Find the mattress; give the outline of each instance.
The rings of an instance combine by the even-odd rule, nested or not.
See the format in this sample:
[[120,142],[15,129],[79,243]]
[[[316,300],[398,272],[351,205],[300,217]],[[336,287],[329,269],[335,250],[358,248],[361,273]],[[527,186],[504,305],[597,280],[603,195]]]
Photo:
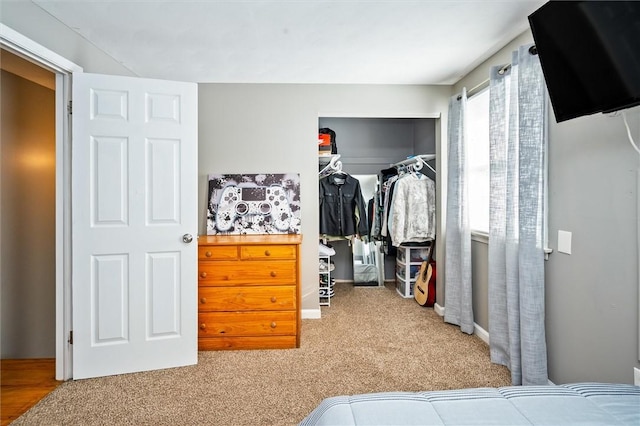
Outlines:
[[442,391],[374,393],[350,396],[338,396],[325,399],[301,422],[300,426],[324,425],[536,425],[640,425],[640,387],[626,384],[577,383],[573,384],[540,386],[514,386],[495,388],[480,388]]

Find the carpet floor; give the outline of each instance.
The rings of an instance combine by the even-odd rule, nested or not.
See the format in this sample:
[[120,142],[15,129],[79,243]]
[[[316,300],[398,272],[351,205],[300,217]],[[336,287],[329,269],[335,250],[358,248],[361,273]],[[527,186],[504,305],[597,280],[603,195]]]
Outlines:
[[412,299],[402,299],[391,284],[386,287],[355,287],[347,283],[337,283],[330,307],[322,307],[322,319],[303,319],[300,348],[283,350],[227,351],[199,352],[198,365],[163,370],[65,382],[11,425],[296,425],[327,396],[389,391],[410,391],[503,386],[510,384],[510,374],[507,368],[490,363],[488,346],[477,337],[461,333],[458,327],[448,324],[430,308],[421,307]]

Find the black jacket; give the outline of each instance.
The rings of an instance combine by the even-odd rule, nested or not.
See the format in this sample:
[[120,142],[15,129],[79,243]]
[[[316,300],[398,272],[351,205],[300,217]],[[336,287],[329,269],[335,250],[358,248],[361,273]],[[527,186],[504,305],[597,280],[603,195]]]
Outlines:
[[365,202],[362,195],[359,181],[346,173],[336,173],[320,179],[319,183],[320,229],[320,234],[336,236],[349,236],[353,235],[368,236],[368,231]]

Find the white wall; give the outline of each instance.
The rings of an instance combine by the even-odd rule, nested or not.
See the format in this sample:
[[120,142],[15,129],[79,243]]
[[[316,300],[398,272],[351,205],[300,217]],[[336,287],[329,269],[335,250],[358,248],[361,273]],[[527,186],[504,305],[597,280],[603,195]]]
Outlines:
[[[554,251],[545,265],[546,295],[546,329],[549,376],[554,383],[594,381],[633,383],[633,367],[638,367],[639,326],[638,227],[638,174],[640,159],[628,142],[621,117],[597,114],[572,120],[558,124],[550,111],[549,121],[549,245]],[[477,323],[488,331],[486,244],[474,241],[472,245],[474,306]],[[470,89],[488,78],[490,66],[510,63],[510,53],[521,45],[534,42],[531,33],[526,31],[455,85],[453,93],[459,92],[463,86]],[[572,255],[557,253],[557,230],[572,231]],[[640,142],[640,106],[626,111],[635,140]]]
[[207,174],[214,173],[296,172],[301,174],[301,217],[303,238],[302,255],[302,310],[318,309],[317,286],[318,225],[317,140],[318,118],[322,116],[367,117],[424,117],[442,114],[442,119],[435,125],[438,138],[447,131],[440,126],[446,123],[450,86],[379,86],[359,85],[199,84],[199,214],[200,234],[205,233],[207,182]]
[[83,67],[84,72],[131,76],[135,76],[134,73],[105,53],[61,23],[46,12],[28,0],[13,0],[9,1],[1,0],[0,5],[0,22],[70,61]]

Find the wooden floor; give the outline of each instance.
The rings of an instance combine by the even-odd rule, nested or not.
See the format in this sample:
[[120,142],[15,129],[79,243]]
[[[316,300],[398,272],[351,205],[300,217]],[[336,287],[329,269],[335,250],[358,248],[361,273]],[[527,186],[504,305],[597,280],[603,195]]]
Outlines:
[[3,359],[0,366],[1,370],[1,408],[1,426],[7,425],[20,416],[63,382],[55,381],[55,359],[27,359],[7,360]]

